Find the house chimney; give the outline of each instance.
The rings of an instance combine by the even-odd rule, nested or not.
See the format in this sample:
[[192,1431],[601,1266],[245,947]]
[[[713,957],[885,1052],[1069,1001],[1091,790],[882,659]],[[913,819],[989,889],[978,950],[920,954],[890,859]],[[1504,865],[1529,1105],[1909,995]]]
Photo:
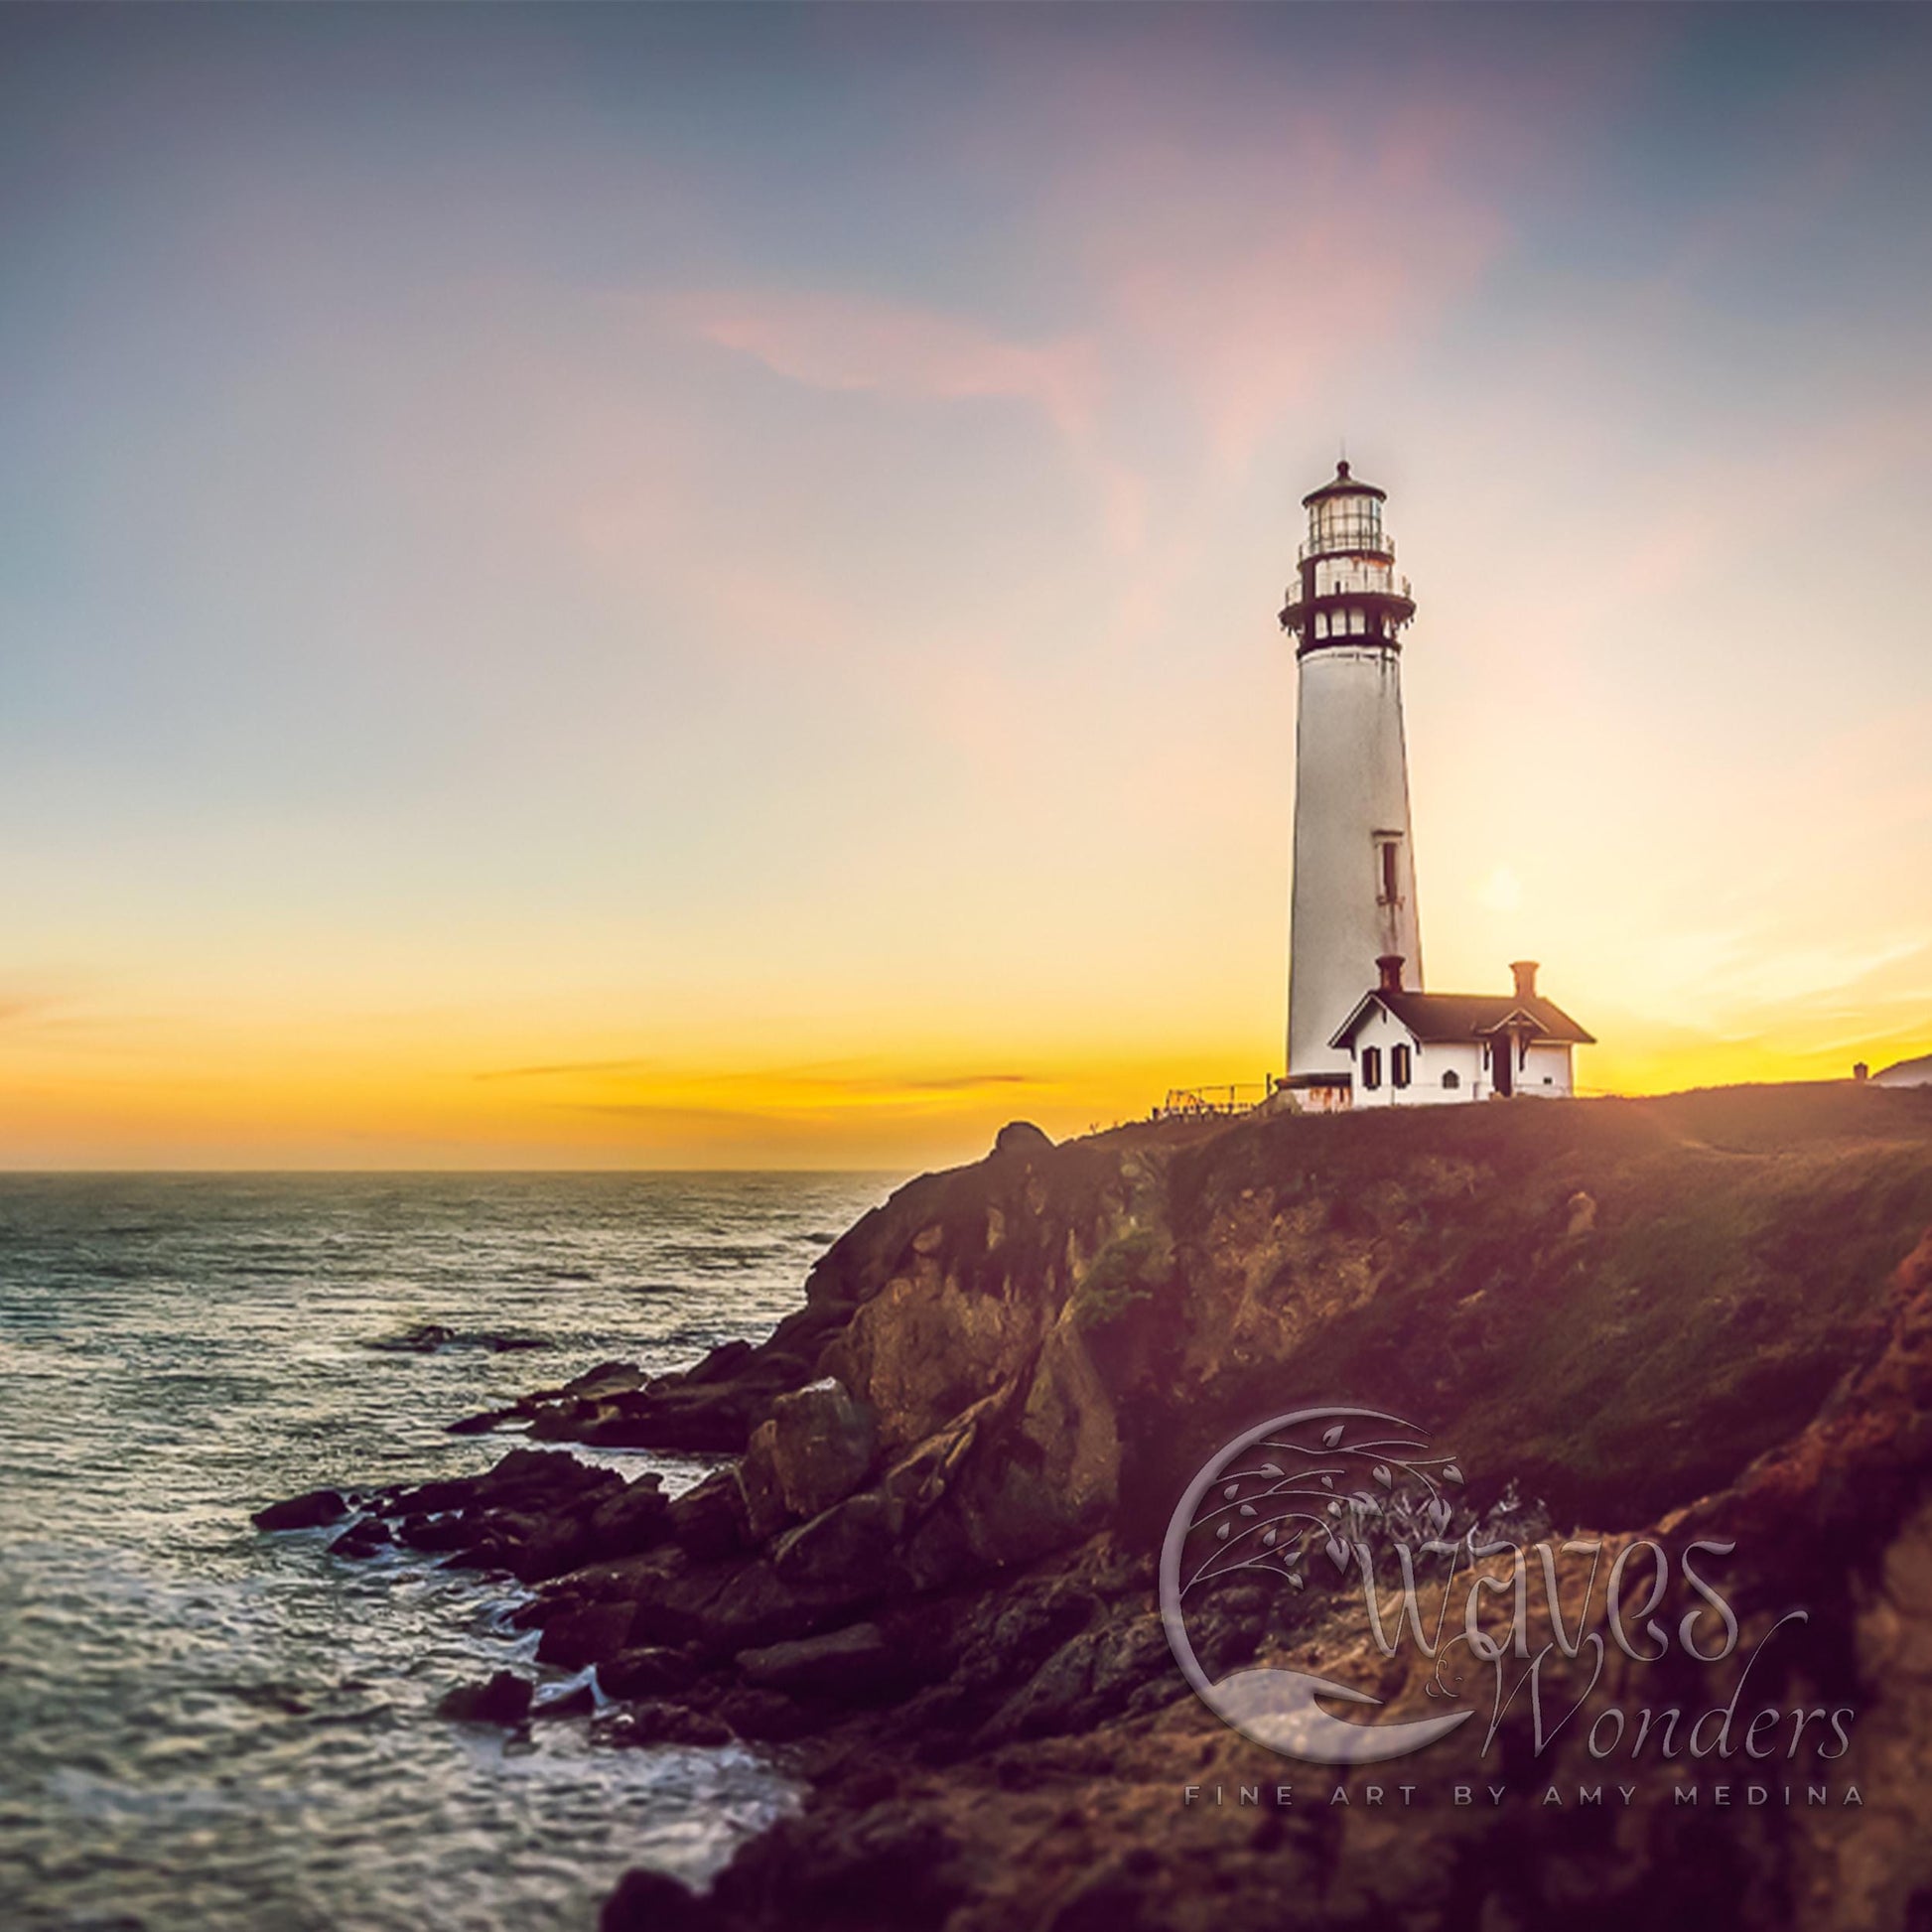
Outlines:
[[1378,957],[1376,961],[1380,976],[1378,991],[1384,993],[1398,993],[1403,989],[1401,976],[1404,963],[1404,955],[1387,954]]
[[1510,963],[1510,969],[1514,977],[1514,997],[1521,1002],[1537,998],[1536,978],[1540,963],[1532,960],[1523,960]]

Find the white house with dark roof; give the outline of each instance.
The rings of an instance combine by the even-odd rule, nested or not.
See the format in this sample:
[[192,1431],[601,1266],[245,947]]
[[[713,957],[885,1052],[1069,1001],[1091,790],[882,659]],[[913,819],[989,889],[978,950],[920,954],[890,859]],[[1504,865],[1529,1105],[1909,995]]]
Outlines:
[[1592,1035],[1536,989],[1537,962],[1513,962],[1514,991],[1497,995],[1435,994],[1403,988],[1400,959],[1391,955],[1379,958],[1380,984],[1365,993],[1331,1039],[1331,1046],[1350,1055],[1352,1106],[1447,1104],[1498,1097],[1567,1097],[1574,1092],[1573,1052],[1577,1045],[1593,1043]]

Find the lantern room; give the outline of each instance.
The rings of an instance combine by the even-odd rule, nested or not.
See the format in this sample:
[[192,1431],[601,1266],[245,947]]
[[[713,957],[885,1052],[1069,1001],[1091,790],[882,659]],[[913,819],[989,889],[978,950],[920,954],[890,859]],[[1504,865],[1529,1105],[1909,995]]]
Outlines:
[[1353,478],[1344,459],[1330,482],[1302,499],[1309,513],[1307,538],[1299,551],[1299,580],[1290,589],[1280,623],[1297,637],[1299,652],[1358,640],[1367,645],[1395,646],[1400,629],[1415,614],[1409,583],[1394,574],[1395,546],[1381,522],[1386,491]]

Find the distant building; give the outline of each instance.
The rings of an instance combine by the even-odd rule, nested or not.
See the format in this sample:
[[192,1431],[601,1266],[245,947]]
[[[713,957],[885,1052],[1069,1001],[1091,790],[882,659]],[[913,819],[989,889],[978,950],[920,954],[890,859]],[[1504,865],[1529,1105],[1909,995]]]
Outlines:
[[1386,491],[1353,478],[1344,460],[1332,480],[1304,497],[1309,529],[1280,622],[1297,640],[1299,691],[1287,1074],[1280,1087],[1289,1105],[1307,1109],[1450,1102],[1523,1095],[1558,1096],[1574,1092],[1573,1051],[1592,1036],[1535,990],[1535,963],[1517,964],[1515,993],[1495,996],[1425,993],[1400,685],[1401,633],[1417,610],[1407,580],[1395,576],[1395,544],[1381,522]]

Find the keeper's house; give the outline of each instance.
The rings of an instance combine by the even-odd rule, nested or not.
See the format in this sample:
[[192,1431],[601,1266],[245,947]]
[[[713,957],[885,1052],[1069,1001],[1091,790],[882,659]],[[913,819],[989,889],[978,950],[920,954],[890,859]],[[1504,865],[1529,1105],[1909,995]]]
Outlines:
[[1352,1106],[1455,1103],[1497,1097],[1564,1097],[1573,1094],[1573,1051],[1577,1045],[1593,1043],[1592,1035],[1536,990],[1536,962],[1513,962],[1514,991],[1503,995],[1437,994],[1403,989],[1401,957],[1388,954],[1377,959],[1381,983],[1362,997],[1329,1043],[1352,1058]]

